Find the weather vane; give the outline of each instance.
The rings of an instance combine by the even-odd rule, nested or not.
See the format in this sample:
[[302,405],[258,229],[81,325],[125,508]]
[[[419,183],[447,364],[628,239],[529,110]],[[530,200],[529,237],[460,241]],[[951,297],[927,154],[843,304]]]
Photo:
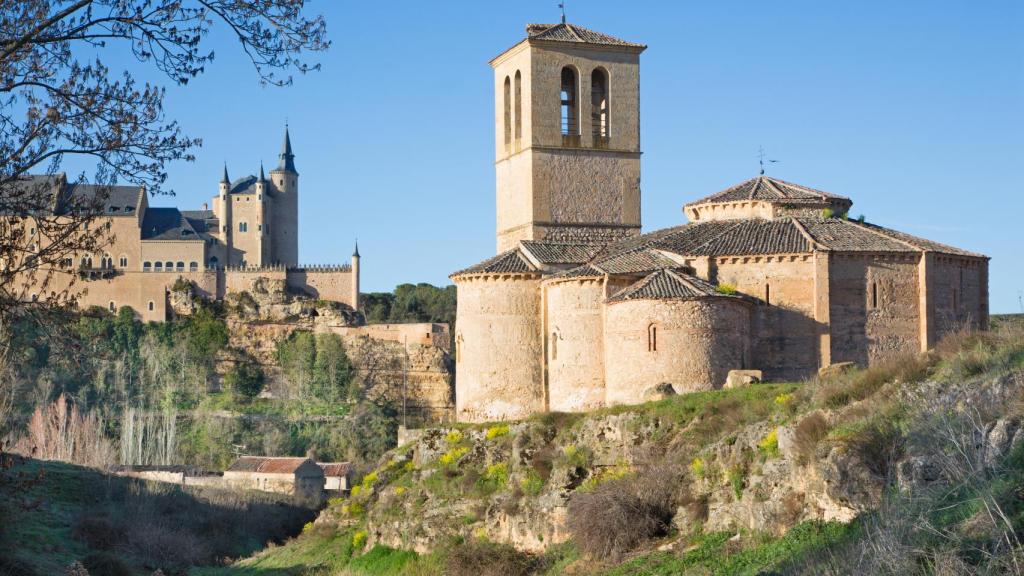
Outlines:
[[766,154],[763,147],[759,147],[759,154],[758,154],[760,170],[760,174],[763,175],[765,174],[765,162],[772,163],[777,163],[779,160],[769,159],[766,158]]
[[558,4],[558,6],[561,10],[561,20],[562,24],[566,24],[565,6],[565,2],[563,1]]

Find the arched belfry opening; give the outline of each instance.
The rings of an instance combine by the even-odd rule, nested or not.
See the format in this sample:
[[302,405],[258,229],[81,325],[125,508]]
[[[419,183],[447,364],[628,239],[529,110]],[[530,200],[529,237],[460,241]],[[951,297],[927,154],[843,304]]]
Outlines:
[[522,137],[522,77],[521,73],[518,69],[515,74],[514,85],[514,139],[517,143],[518,149],[518,143]]
[[592,132],[596,146],[609,137],[609,106],[608,102],[609,92],[607,72],[600,67],[592,71],[591,82],[591,101],[592,107],[591,112]]
[[504,143],[506,152],[510,150],[512,130],[511,104],[511,79],[506,75],[504,82],[503,100],[504,112],[503,122],[504,136]]
[[561,76],[560,102],[561,108],[561,132],[563,136],[579,136],[578,105],[578,81],[576,71],[572,68],[567,66],[562,69]]

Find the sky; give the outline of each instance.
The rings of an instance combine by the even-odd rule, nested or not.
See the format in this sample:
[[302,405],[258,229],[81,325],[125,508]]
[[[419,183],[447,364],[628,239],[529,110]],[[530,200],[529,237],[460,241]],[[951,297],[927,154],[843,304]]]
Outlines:
[[[870,221],[990,256],[990,308],[993,313],[1024,312],[1024,35],[1024,3],[1018,0],[956,1],[655,1],[567,0],[568,22],[649,46],[641,57],[642,217],[644,232],[685,222],[681,205],[757,175],[759,147],[775,160],[768,175],[853,198],[852,215],[864,214]],[[225,160],[232,179],[276,165],[286,120],[290,127],[300,190],[300,261],[310,264],[347,262],[358,237],[363,291],[388,291],[403,282],[449,284],[447,274],[495,254],[493,79],[487,61],[525,37],[525,24],[558,22],[558,0],[492,2],[391,0],[387,2],[309,1],[308,9],[326,15],[331,49],[310,59],[323,65],[319,72],[297,76],[290,88],[264,87],[235,40],[221,28],[204,44],[218,55],[205,74],[182,88],[169,85],[164,109],[190,135],[204,139],[195,162],[169,165],[169,184],[177,196],[154,198],[152,204],[194,209],[214,196]],[[116,53],[104,57],[112,68],[124,67],[142,79],[167,83],[157,74]]]

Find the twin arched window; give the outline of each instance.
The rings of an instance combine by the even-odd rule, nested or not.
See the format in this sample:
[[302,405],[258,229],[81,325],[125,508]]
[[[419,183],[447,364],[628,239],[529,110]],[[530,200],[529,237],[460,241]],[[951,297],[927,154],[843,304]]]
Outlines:
[[521,72],[517,70],[514,76],[514,89],[512,79],[506,75],[504,82],[503,104],[504,108],[504,140],[506,151],[510,151],[513,138],[518,142],[522,137],[522,77]]

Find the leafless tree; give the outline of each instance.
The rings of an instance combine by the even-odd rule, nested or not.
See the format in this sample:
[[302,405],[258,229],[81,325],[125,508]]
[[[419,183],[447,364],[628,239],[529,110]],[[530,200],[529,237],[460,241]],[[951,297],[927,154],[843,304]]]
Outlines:
[[[214,25],[224,25],[238,41],[265,85],[290,85],[293,71],[302,73],[319,68],[306,62],[303,55],[328,48],[324,18],[307,16],[304,0],[0,0],[0,281],[0,323],[16,312],[45,310],[69,302],[75,273],[57,274],[81,265],[80,255],[93,254],[110,240],[109,229],[99,224],[89,227],[113,183],[138,185],[151,194],[165,193],[166,165],[175,160],[191,160],[200,140],[182,133],[177,121],[167,118],[163,108],[165,92],[161,86],[138,83],[127,70],[118,74],[103,64],[102,57],[111,51],[128,52],[144,65],[153,65],[173,83],[183,85],[206,70],[215,54],[202,43]],[[84,183],[85,173],[67,179],[61,172],[63,161],[73,155],[95,160],[96,168],[88,194],[68,194],[68,190]]]

